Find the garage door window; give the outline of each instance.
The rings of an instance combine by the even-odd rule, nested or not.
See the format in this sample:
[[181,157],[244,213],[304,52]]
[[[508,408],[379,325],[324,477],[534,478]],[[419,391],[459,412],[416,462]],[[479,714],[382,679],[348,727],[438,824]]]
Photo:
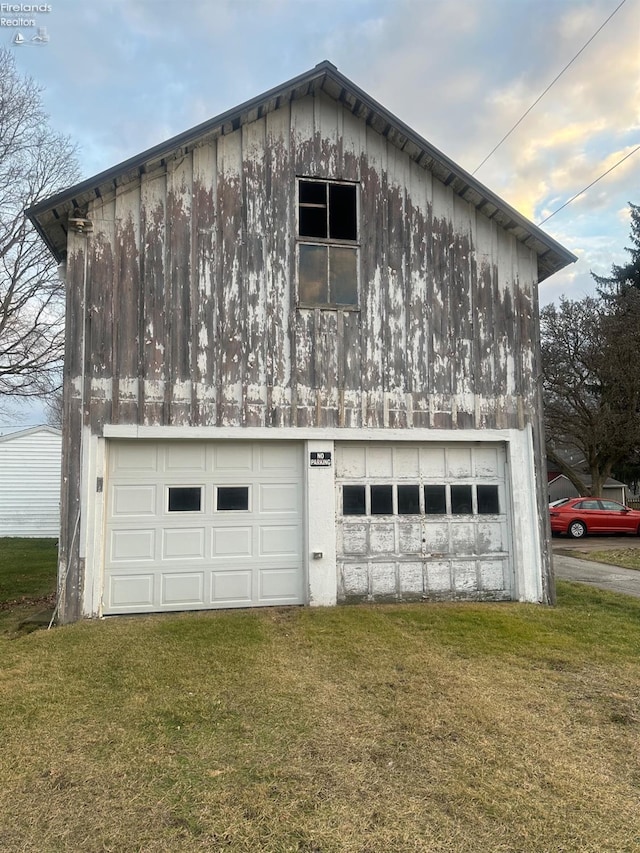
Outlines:
[[443,485],[428,485],[424,487],[425,499],[425,513],[429,515],[446,515],[446,487]]
[[473,510],[472,499],[472,487],[469,485],[451,485],[451,512],[453,515],[466,514],[471,514]]
[[343,515],[428,515],[500,515],[499,486],[492,484],[437,484],[424,486],[424,504],[420,505],[422,497],[420,486],[411,484],[374,484],[370,485],[342,485]]
[[477,500],[478,514],[499,514],[499,506],[498,487],[495,485],[477,485]]
[[398,497],[398,515],[411,515],[420,514],[420,497],[418,485],[398,485],[397,489]]
[[393,487],[390,485],[371,485],[371,515],[388,515],[393,514]]
[[357,486],[343,486],[343,515],[366,515],[365,486],[355,485]]
[[218,511],[248,511],[249,507],[249,487],[217,487],[217,503],[216,507]]
[[168,512],[200,512],[202,505],[202,487],[172,487],[168,487]]

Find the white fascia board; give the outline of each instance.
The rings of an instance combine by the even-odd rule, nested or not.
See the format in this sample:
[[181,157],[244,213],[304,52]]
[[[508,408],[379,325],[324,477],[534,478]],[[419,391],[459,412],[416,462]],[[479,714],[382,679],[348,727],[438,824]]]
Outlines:
[[442,442],[476,443],[515,441],[522,431],[511,429],[502,430],[486,429],[458,429],[446,430],[442,429],[304,428],[226,427],[105,425],[102,434],[108,439],[187,440],[244,440],[257,441],[272,440],[309,441],[318,440],[341,441]]

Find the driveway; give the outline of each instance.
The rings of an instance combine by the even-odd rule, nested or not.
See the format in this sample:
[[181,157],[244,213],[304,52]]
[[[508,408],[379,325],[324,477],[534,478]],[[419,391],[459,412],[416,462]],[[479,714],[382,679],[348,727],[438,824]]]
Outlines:
[[568,549],[584,553],[620,549],[640,546],[640,540],[633,537],[612,537],[598,536],[577,542],[571,539],[554,537],[553,542],[553,559],[556,578],[583,583],[607,590],[627,594],[640,598],[640,571],[622,568],[566,556],[557,552]]

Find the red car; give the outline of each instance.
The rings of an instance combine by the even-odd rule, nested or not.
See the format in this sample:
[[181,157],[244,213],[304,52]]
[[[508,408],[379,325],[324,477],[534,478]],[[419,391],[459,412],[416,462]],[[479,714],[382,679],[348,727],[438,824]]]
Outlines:
[[633,510],[617,502],[600,498],[586,497],[578,497],[550,507],[550,518],[552,534],[566,534],[573,538],[582,538],[588,534],[599,533],[619,533],[640,535],[640,511]]

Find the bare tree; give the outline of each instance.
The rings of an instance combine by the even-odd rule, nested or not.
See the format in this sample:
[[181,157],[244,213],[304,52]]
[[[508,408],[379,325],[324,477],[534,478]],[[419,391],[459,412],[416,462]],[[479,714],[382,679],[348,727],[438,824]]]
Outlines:
[[63,285],[57,274],[56,262],[24,215],[24,209],[78,180],[78,168],[75,148],[68,139],[51,128],[43,108],[40,88],[31,78],[20,75],[10,50],[0,49],[0,396],[23,397],[43,396],[59,386],[63,353],[64,319]]
[[[561,300],[558,308],[554,305],[546,306],[541,313],[543,391],[548,456],[572,482],[580,494],[601,495],[604,483],[616,466],[633,456],[640,446],[640,365],[638,359],[640,348],[640,292],[633,290],[626,295],[624,302],[614,305],[588,297],[579,301]],[[562,453],[567,450],[579,452],[591,477],[591,484],[586,483],[579,470],[567,463]]]

